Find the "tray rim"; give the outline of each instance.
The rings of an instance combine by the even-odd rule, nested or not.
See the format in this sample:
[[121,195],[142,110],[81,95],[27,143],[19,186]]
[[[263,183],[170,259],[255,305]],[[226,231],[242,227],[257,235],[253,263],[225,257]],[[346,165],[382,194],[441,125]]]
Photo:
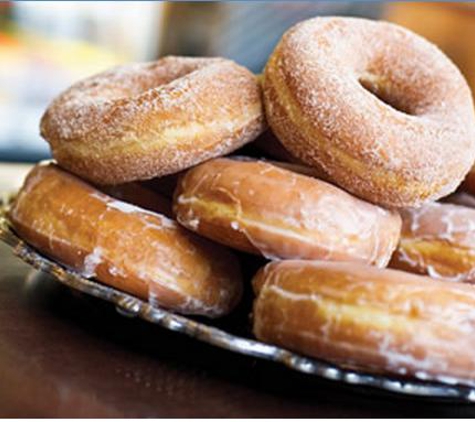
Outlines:
[[250,338],[235,335],[224,330],[183,315],[176,314],[163,308],[156,307],[136,297],[91,279],[88,279],[41,254],[15,234],[7,217],[8,203],[13,194],[0,195],[0,241],[8,245],[16,256],[37,270],[48,274],[64,285],[113,304],[120,314],[130,317],[137,317],[171,331],[177,332],[213,346],[239,354],[274,362],[295,371],[338,383],[354,386],[366,387],[399,396],[468,403],[475,403],[475,387],[436,380],[426,380],[414,378],[404,378],[390,375],[371,373],[343,367],[320,359],[304,356],[281,347]]

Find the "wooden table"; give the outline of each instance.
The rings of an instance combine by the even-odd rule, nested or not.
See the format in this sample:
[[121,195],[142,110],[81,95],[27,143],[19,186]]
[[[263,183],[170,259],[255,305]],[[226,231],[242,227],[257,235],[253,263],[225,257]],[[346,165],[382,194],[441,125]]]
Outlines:
[[[411,416],[442,417],[475,416],[475,406],[440,404],[378,396],[344,388],[336,384],[318,381],[312,377],[298,374],[277,365],[237,355],[214,348],[139,320],[123,317],[109,304],[70,290],[57,282],[39,275],[13,256],[6,246],[0,246],[0,417],[60,417],[328,417],[407,417]],[[0,166],[0,174],[19,174],[20,168]]]

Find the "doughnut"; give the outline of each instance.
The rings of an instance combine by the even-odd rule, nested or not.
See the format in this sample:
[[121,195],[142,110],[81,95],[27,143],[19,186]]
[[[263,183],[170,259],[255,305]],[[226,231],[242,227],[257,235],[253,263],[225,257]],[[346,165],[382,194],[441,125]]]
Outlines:
[[169,309],[180,313],[218,317],[228,313],[237,305],[241,295],[242,283],[238,261],[230,252],[184,230],[174,221],[162,215],[113,198],[103,193],[52,164],[35,166],[11,207],[8,215],[14,230],[21,238],[47,256],[88,278],[96,277],[99,281],[145,300],[149,300],[151,304]]
[[265,161],[222,158],[218,158],[199,165],[187,171],[178,184],[174,199],[173,210],[179,223],[201,235],[239,250],[262,255],[270,259],[323,259],[343,261],[354,261],[381,266],[386,265],[399,240],[401,222],[399,214],[365,202],[323,181],[284,168]]
[[264,72],[263,89],[267,120],[272,130],[290,153],[306,164],[321,166],[337,185],[366,200],[388,207],[414,207],[447,195],[455,190],[469,170],[475,159],[475,122],[474,107],[469,87],[458,69],[437,47],[409,31],[393,24],[356,18],[321,17],[301,22],[286,32],[269,59]]
[[447,382],[460,382],[473,384],[475,380],[475,358],[473,351],[475,344],[475,290],[473,286],[459,283],[450,283],[395,270],[377,268],[354,263],[288,260],[270,263],[258,272],[253,281],[256,297],[253,309],[253,331],[258,340],[277,345],[310,356],[326,360],[350,368],[357,368],[373,372],[413,376],[423,379],[434,379]]
[[391,260],[390,267],[426,275],[443,280],[467,282],[475,283],[475,209],[463,206],[445,203],[429,203],[420,208],[400,210],[403,222],[402,231],[400,242]]
[[214,58],[165,57],[155,62],[125,65],[88,78],[75,84],[55,99],[47,109],[41,120],[41,134],[49,143],[54,157],[60,166],[98,185],[118,184],[172,174],[213,157],[224,155],[255,139],[266,128],[260,86],[256,78],[251,72],[229,60]]

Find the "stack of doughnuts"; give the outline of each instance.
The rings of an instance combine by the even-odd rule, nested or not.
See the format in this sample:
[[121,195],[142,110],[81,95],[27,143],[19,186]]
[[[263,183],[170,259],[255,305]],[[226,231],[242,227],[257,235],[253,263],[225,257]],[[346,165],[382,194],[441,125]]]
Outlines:
[[352,18],[326,17],[304,21],[286,32],[270,57],[261,79],[228,59],[167,57],[152,63],[128,65],[93,76],[72,86],[51,103],[41,121],[41,135],[49,142],[55,162],[36,165],[8,211],[12,227],[29,244],[67,268],[176,312],[217,318],[232,312],[241,301],[243,288],[252,284],[240,275],[251,254],[260,257],[263,267],[254,277],[253,331],[256,338],[314,357],[365,370],[475,384],[475,359],[470,352],[475,344],[475,251],[475,200],[461,192],[444,199],[460,185],[475,162],[475,114],[470,89],[456,66],[435,46],[410,31],[388,23]]

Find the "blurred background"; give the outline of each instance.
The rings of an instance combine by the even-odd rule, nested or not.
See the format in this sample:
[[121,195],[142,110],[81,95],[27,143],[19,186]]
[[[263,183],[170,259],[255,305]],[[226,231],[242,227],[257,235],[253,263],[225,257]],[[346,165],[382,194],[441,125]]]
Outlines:
[[470,3],[374,2],[302,2],[298,1],[278,2],[139,2],[57,2],[25,1],[21,2],[0,2],[0,161],[34,161],[49,156],[47,145],[40,137],[38,127],[42,113],[52,98],[77,80],[116,65],[132,61],[149,61],[166,54],[216,56],[224,56],[235,60],[256,72],[260,72],[273,48],[284,31],[296,22],[318,15],[348,15],[390,20],[410,28],[438,44],[459,66],[475,90],[475,5]]

